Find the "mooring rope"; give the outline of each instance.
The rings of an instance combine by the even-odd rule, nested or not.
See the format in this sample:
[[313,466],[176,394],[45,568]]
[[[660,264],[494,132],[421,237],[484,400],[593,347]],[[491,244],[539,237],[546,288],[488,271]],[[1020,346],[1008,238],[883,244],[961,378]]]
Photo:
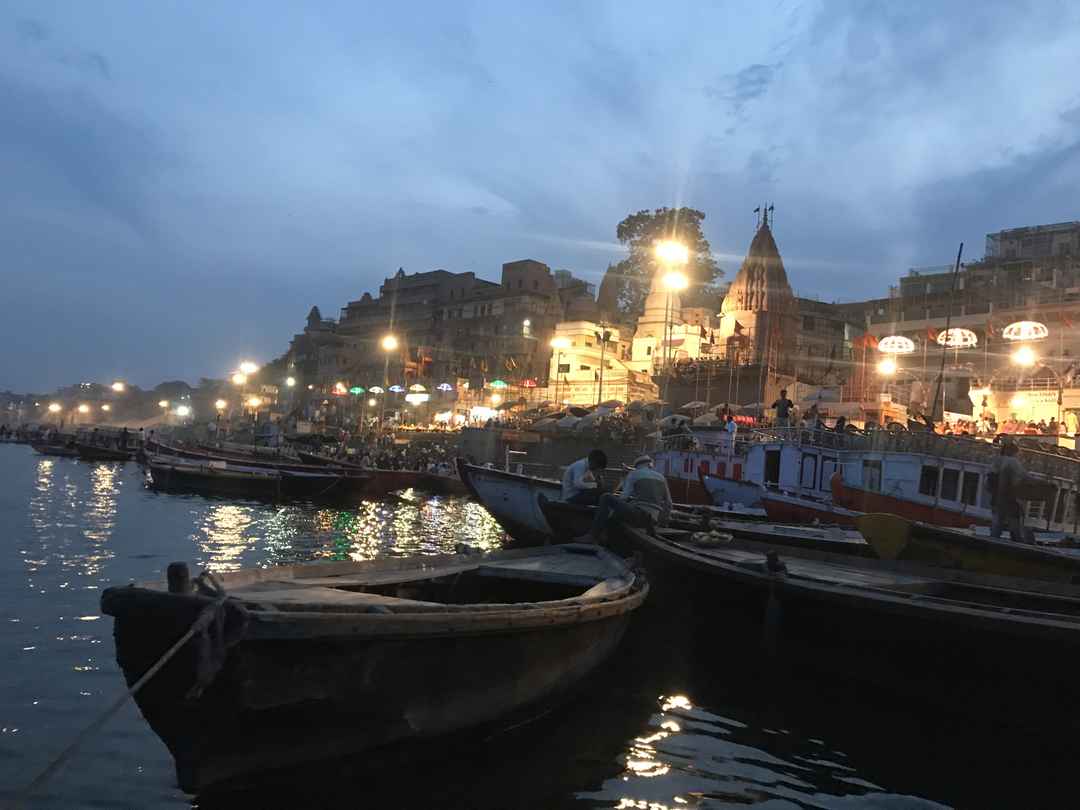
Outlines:
[[125,703],[153,678],[176,653],[194,636],[209,625],[223,605],[227,597],[223,595],[203,609],[186,632],[132,685],[97,718],[88,726],[17,795],[14,806],[21,807],[73,756],[87,739],[102,728],[105,723],[123,707]]

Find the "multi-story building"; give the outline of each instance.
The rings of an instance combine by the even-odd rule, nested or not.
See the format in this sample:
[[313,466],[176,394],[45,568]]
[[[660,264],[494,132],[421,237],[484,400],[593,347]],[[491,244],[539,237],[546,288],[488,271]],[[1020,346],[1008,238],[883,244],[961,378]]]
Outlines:
[[[431,384],[469,380],[474,389],[488,378],[545,385],[555,323],[568,318],[596,318],[596,312],[590,286],[561,270],[558,280],[545,264],[531,259],[504,263],[499,284],[479,278],[472,272],[456,273],[440,270],[406,275],[402,269],[381,284],[377,298],[366,292],[360,299],[347,303],[337,321],[324,320],[314,307],[303,334],[295,336],[292,346],[293,362],[307,383],[326,389],[339,381],[364,386],[409,382]],[[395,338],[387,349],[386,336]]]

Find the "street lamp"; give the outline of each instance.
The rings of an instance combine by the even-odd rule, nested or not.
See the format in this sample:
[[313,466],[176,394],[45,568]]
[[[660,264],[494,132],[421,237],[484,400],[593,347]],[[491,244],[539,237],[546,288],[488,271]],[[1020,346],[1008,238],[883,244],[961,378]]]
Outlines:
[[388,334],[382,338],[381,343],[382,349],[387,352],[391,352],[397,349],[399,344],[398,339],[393,334]]
[[107,413],[107,412],[111,411],[111,405],[107,403],[101,406],[102,411]]
[[49,404],[48,409],[49,413],[58,413],[62,410],[62,406],[59,404],[54,402]]
[[158,402],[159,407],[163,409],[167,409],[169,406],[169,401],[164,399]]
[[223,399],[217,399],[215,402],[215,406],[216,410],[220,412],[224,410],[227,406],[227,401]]
[[294,387],[296,384],[296,380],[293,376],[288,376],[285,381],[287,387]]
[[559,401],[558,393],[559,391],[559,377],[561,366],[561,359],[563,354],[563,350],[570,347],[571,343],[569,339],[563,336],[557,336],[552,338],[549,345],[557,352],[555,400]]
[[240,363],[239,368],[240,372],[246,375],[254,375],[258,370],[258,365],[250,361],[245,361]]
[[254,409],[258,409],[262,402],[260,398],[256,396],[251,396],[247,401],[247,405]]
[[87,414],[91,408],[86,404],[85,403],[78,405],[77,411],[81,414]]
[[[398,349],[399,342],[396,336],[392,334],[387,334],[380,340],[380,346],[385,353],[384,366],[384,375],[383,388],[389,387],[389,362],[390,354]],[[385,397],[380,400],[379,429],[381,431],[384,423],[385,405]]]
[[118,393],[122,393],[125,391],[126,387],[125,383],[121,381],[116,381],[112,383],[111,388],[114,392]]
[[238,371],[232,375],[231,380],[234,385],[241,386],[245,385],[248,379],[246,374]]
[[885,358],[878,363],[877,368],[880,375],[887,376],[892,376],[896,374],[897,370],[896,362],[891,358]]
[[1021,346],[1014,351],[1011,357],[1013,363],[1022,367],[1030,367],[1034,366],[1038,359],[1034,350],[1029,346]]
[[190,415],[191,411],[189,406],[181,405],[176,408],[176,412],[177,416],[181,417],[185,417]]

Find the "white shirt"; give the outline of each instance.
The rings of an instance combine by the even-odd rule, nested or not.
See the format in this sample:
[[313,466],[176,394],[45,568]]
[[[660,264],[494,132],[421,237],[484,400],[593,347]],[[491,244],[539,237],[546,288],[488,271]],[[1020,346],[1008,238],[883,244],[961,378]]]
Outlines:
[[562,499],[567,500],[582,492],[596,488],[596,481],[589,469],[588,458],[582,458],[567,467],[562,478]]

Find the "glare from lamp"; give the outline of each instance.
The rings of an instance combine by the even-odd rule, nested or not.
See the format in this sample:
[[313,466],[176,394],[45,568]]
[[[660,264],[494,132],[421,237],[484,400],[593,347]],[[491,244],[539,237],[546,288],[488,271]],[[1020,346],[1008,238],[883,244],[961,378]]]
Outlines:
[[104,412],[108,412],[111,411],[111,405],[107,403],[101,406],[101,410]]
[[382,349],[387,352],[391,352],[397,349],[399,344],[397,337],[391,334],[382,337],[381,344]]
[[377,400],[373,398],[369,398],[366,404],[370,407],[375,407],[377,404]]
[[254,396],[249,398],[247,402],[248,406],[252,408],[258,408],[262,403],[261,398]]
[[294,387],[296,384],[296,380],[293,376],[288,376],[285,381],[287,387]]
[[568,338],[561,336],[552,338],[550,345],[553,349],[562,350],[570,347],[570,342]]
[[111,386],[112,390],[117,393],[121,393],[125,391],[126,385],[121,381],[114,381]]
[[1012,355],[1012,362],[1017,365],[1023,367],[1031,367],[1037,362],[1037,356],[1033,349],[1029,346],[1020,346]]
[[246,375],[254,375],[258,370],[258,365],[250,361],[245,361],[240,363],[239,368],[240,372]]
[[232,375],[231,380],[234,385],[241,386],[247,383],[247,375],[241,372],[237,372]]
[[79,413],[84,414],[88,413],[90,409],[87,404],[80,404],[77,409]]
[[163,399],[158,402],[159,407],[164,408],[168,408],[169,404],[169,401]]
[[491,396],[491,400],[493,405],[498,405],[502,400],[502,396],[496,393]]
[[656,256],[660,261],[669,266],[684,265],[688,262],[689,255],[687,247],[681,243],[673,240],[664,240],[657,243],[655,249]]
[[689,280],[685,274],[678,272],[669,272],[663,278],[663,283],[664,289],[670,292],[677,292],[686,289],[689,284]]
[[879,362],[877,366],[877,369],[880,374],[884,376],[893,376],[897,371],[897,366],[895,361],[890,358],[886,358]]
[[57,413],[62,410],[62,406],[57,403],[50,403],[48,407],[49,412],[53,413]]
[[191,408],[185,405],[181,405],[176,408],[176,415],[181,417],[185,417],[191,414]]
[[223,399],[217,399],[215,402],[215,408],[219,411],[224,410],[227,406],[227,401]]

